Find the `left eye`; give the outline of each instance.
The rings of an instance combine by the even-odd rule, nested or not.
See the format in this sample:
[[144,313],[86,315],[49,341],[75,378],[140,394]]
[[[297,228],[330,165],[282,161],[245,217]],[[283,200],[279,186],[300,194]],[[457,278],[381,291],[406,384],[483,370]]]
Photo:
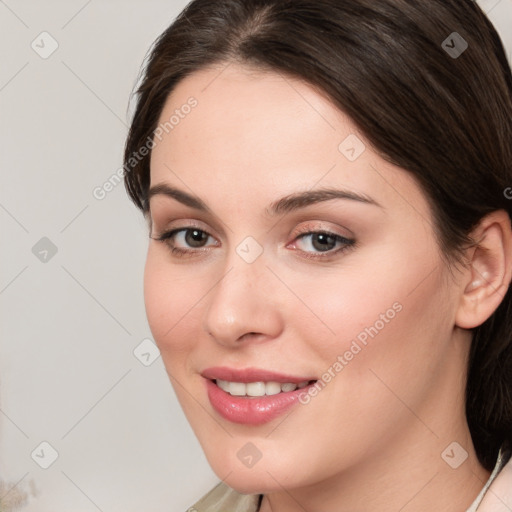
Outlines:
[[308,252],[328,252],[333,250],[338,245],[340,250],[354,243],[353,241],[339,235],[333,233],[323,232],[311,232],[300,235],[296,240],[302,243],[303,247],[298,249]]

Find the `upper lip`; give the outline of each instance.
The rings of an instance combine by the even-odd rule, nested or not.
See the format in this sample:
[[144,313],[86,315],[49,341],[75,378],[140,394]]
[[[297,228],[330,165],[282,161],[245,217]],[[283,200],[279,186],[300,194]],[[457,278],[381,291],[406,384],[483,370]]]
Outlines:
[[267,382],[294,383],[298,384],[305,381],[316,380],[314,377],[306,376],[294,376],[257,368],[250,368],[240,369],[225,367],[212,367],[204,370],[201,374],[204,378],[214,380],[218,379],[233,382],[247,383],[254,382]]

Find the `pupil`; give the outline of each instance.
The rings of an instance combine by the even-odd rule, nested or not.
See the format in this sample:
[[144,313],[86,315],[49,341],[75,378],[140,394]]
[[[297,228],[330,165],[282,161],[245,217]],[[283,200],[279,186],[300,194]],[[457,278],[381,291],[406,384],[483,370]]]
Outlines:
[[201,247],[206,238],[206,234],[202,231],[194,229],[195,230],[188,230],[185,237],[187,244],[188,244],[193,247]]
[[[318,250],[322,251],[326,251],[332,249],[335,245],[336,241],[331,235],[323,234],[317,234],[313,236],[313,246]],[[315,243],[317,240],[319,243]]]

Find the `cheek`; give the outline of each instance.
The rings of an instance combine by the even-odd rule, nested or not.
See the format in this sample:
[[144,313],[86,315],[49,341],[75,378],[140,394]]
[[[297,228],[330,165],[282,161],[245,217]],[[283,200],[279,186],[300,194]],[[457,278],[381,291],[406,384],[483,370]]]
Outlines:
[[[344,423],[347,429],[353,428],[352,417],[360,418],[360,434],[364,436],[365,428],[361,425],[372,425],[376,416],[382,420],[381,427],[384,431],[400,418],[407,419],[408,413],[397,396],[415,410],[430,393],[432,375],[438,374],[442,369],[448,353],[451,328],[450,298],[444,285],[442,268],[431,265],[426,268],[420,263],[405,265],[396,260],[393,272],[378,272],[373,279],[359,282],[347,280],[344,287],[347,296],[336,295],[334,286],[324,299],[325,321],[336,331],[336,336],[325,337],[326,342],[320,349],[325,365],[324,371],[336,375],[328,385],[340,406],[336,421]],[[372,435],[370,427],[366,435]]]
[[358,255],[358,260],[349,261],[336,273],[289,277],[292,289],[300,290],[311,311],[301,308],[293,313],[288,323],[297,327],[303,340],[307,340],[327,369],[334,364],[339,355],[346,355],[345,359],[362,378],[372,364],[387,365],[392,373],[400,361],[408,360],[410,369],[420,368],[425,373],[424,365],[431,361],[433,365],[442,352],[444,340],[450,336],[451,302],[443,276],[443,264],[434,244],[418,243],[418,249],[403,250],[408,245],[400,245],[392,245],[372,250],[372,254]]
[[350,265],[342,266],[335,272],[329,272],[305,273],[285,277],[290,286],[301,300],[302,304],[290,296],[290,307],[286,309],[291,315],[286,323],[301,333],[301,339],[314,346],[321,354],[334,356],[348,349],[352,340],[358,339],[363,343],[369,336],[368,331],[374,332],[376,328],[379,332],[388,330],[390,324],[396,322],[406,298],[404,291],[407,287],[404,276],[397,276],[396,268],[391,272],[382,266],[378,268],[380,262],[377,261],[366,267],[361,265],[356,268]]
[[205,292],[204,281],[196,277],[183,267],[170,265],[164,250],[149,247],[147,256],[144,275],[144,294],[146,313],[149,325],[155,341],[161,352],[166,368],[170,362],[176,368],[193,348],[190,337],[183,334],[201,325],[198,314],[199,310],[196,306]]
[[[357,456],[351,447],[371,445],[390,438],[398,428],[411,420],[410,411],[403,403],[418,411],[431,391],[431,379],[442,367],[446,354],[450,332],[449,297],[442,285],[443,275],[440,268],[429,274],[436,265],[424,266],[419,261],[407,264],[395,259],[392,273],[388,263],[383,263],[370,279],[347,272],[345,278],[317,281],[312,287],[313,279],[306,282],[310,287],[309,302],[322,322],[312,316],[295,311],[294,322],[302,340],[310,346],[302,353],[308,360],[313,361],[321,377],[320,391],[304,405],[304,417],[314,419],[320,414],[322,418],[322,435],[316,438],[318,452],[332,459],[332,465],[339,464],[339,460]],[[345,441],[339,444],[339,432],[343,432]],[[331,334],[324,323],[336,333]],[[340,449],[332,449],[336,442]],[[291,422],[289,436],[293,431]]]

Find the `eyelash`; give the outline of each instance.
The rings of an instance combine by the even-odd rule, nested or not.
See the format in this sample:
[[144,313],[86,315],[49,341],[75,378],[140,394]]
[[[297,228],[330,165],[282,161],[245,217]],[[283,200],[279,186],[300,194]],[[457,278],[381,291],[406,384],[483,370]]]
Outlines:
[[[344,244],[336,250],[321,251],[314,253],[306,251],[300,251],[305,254],[302,257],[310,259],[324,259],[338,255],[355,246],[356,242],[354,239],[349,239],[335,233],[324,230],[319,230],[315,231],[308,228],[300,230],[294,241],[307,237],[309,235],[325,235],[334,239],[335,241]],[[208,247],[204,247],[193,249],[185,249],[174,246],[171,241],[176,234],[193,230],[203,233],[211,237],[209,233],[193,225],[177,228],[164,233],[156,237],[149,237],[154,240],[166,244],[174,256],[179,257],[193,256],[201,252],[205,252]]]
[[303,255],[302,257],[310,259],[326,259],[336,255],[340,255],[349,249],[353,248],[357,242],[353,239],[349,239],[333,232],[325,230],[314,230],[307,226],[298,230],[298,233],[294,240],[302,239],[310,235],[325,235],[334,239],[335,243],[341,243],[342,245],[337,249],[333,249],[326,251],[321,251],[314,253],[303,251]]

